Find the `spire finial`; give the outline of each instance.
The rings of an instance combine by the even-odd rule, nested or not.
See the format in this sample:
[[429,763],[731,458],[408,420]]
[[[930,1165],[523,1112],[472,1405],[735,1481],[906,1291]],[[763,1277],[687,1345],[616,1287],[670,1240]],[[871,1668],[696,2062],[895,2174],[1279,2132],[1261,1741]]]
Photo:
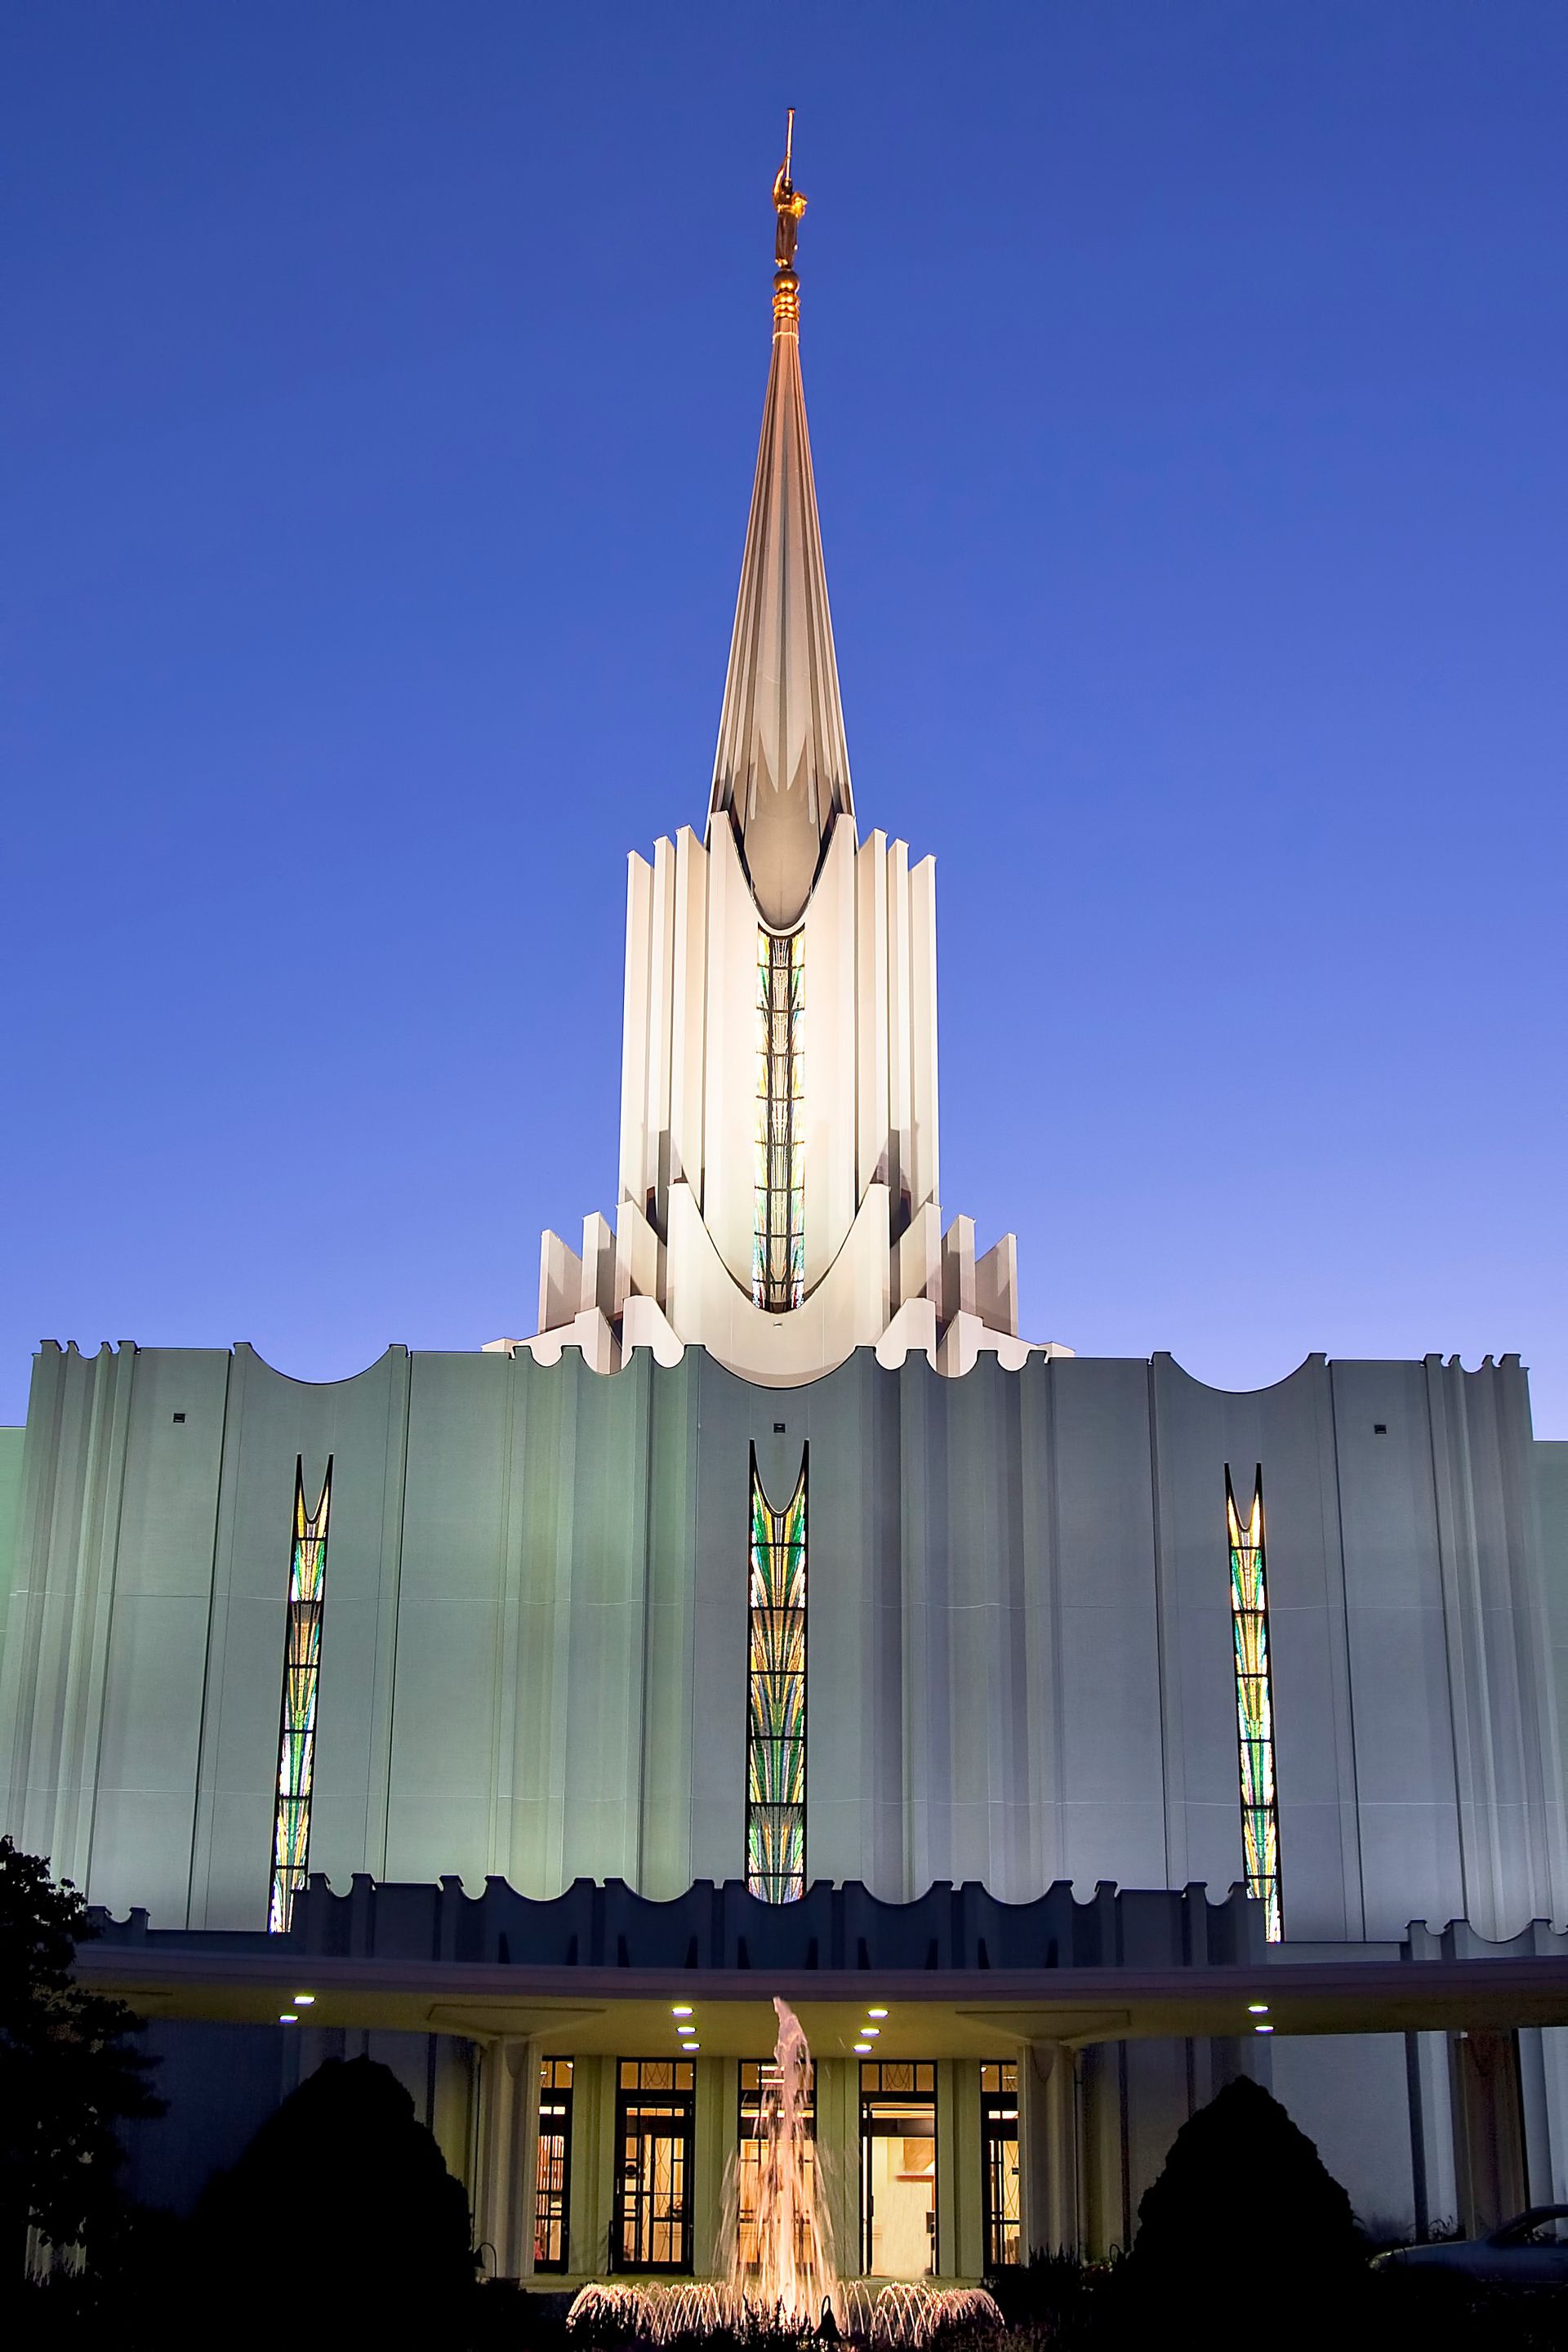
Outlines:
[[772,188],[779,236],[773,289],[773,330],[767,388],[715,761],[707,840],[728,816],[762,923],[776,934],[790,931],[805,909],[834,826],[841,817],[854,838],[853,803],[801,379],[795,242],[806,201],[792,182],[794,110],[790,110],[784,158]]
[[807,199],[795,188],[792,178],[793,137],[795,108],[787,110],[785,155],[773,183],[773,200],[776,215],[774,302],[775,329],[798,320],[798,284],[794,267],[798,226],[805,209]]

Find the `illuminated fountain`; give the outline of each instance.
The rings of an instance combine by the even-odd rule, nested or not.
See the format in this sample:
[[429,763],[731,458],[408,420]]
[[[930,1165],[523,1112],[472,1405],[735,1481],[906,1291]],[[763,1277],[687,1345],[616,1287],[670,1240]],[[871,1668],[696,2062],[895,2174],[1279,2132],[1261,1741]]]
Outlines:
[[842,2335],[877,2347],[923,2347],[952,2327],[973,2331],[1003,2326],[1001,2309],[984,2289],[939,2289],[928,2282],[839,2281],[818,2160],[809,2126],[812,2097],[811,2054],[804,2030],[789,2005],[774,1997],[778,2031],[772,2066],[763,2071],[755,2135],[755,2212],[742,2232],[739,2211],[740,2167],[732,2158],[725,2209],[731,2252],[727,2283],[594,2284],[581,2290],[566,2322],[574,2339],[591,2352],[601,2343],[622,2345],[633,2338],[658,2344],[771,2320],[784,2336]]
[[[756,2128],[755,2210],[750,2245],[736,2226],[729,2280],[735,2298],[793,2326],[815,2323],[823,2311],[836,2306],[837,2282],[828,2219],[809,2127],[812,2091],[811,2054],[804,2029],[789,2006],[776,1996],[773,2003],[779,2024],[772,2067],[763,2070]],[[738,2207],[737,2194],[726,2201]]]

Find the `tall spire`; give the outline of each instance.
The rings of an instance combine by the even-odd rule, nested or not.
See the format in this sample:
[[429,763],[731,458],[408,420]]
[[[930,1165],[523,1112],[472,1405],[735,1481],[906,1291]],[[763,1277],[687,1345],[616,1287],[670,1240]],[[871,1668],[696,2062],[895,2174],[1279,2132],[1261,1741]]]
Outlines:
[[792,927],[805,910],[833,823],[840,813],[853,818],[853,803],[811,461],[799,357],[799,283],[794,266],[797,230],[807,202],[791,181],[794,110],[790,109],[785,156],[772,192],[777,222],[772,358],[716,756],[708,837],[728,811],[763,920],[774,930]]

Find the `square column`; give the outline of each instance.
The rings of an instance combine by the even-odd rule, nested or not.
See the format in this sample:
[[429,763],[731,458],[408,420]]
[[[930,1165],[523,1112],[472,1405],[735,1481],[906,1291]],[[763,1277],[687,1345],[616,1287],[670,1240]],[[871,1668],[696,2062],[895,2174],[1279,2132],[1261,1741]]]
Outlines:
[[539,2112],[540,2045],[532,2038],[500,2036],[485,2043],[481,2051],[478,2162],[473,2200],[476,2241],[493,2249],[495,2275],[514,2279],[532,2273]]
[[1076,2054],[1064,2044],[1036,2041],[1022,2047],[1018,2062],[1021,2189],[1024,2252],[1077,2252],[1084,2242],[1080,2206],[1079,2086]]

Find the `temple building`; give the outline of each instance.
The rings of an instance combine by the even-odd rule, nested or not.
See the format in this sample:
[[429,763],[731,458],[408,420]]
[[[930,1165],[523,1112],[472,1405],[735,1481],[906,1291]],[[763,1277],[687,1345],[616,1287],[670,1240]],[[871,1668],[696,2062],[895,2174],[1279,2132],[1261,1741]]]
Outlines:
[[324,2056],[367,2050],[396,2069],[471,2193],[479,2231],[505,2275],[713,2274],[749,2229],[748,2165],[781,1995],[805,2024],[840,2273],[969,2279],[1038,2247],[1123,2244],[1178,2126],[1238,2072],[1271,2086],[1375,2226],[1462,2224],[1568,2193],[1568,1866],[1561,1740],[1568,1688],[1568,1446],[1536,1442],[1520,1360],[1307,1361],[1264,1391],[1212,1390],[1173,1360],[1098,1360],[1020,1333],[1016,1244],[943,1207],[940,1170],[934,862],[858,818],[801,382],[800,195],[785,165],[775,184],[771,362],[706,822],[629,859],[616,1192],[572,1241],[543,1236],[536,1334],[444,1354],[394,1348],[352,1379],[310,1386],[235,1348],[41,1347],[25,1431],[0,1432],[0,1822],[107,1915],[82,1969],[146,2015],[170,2116],[133,2131],[132,2189],[178,2208]]

